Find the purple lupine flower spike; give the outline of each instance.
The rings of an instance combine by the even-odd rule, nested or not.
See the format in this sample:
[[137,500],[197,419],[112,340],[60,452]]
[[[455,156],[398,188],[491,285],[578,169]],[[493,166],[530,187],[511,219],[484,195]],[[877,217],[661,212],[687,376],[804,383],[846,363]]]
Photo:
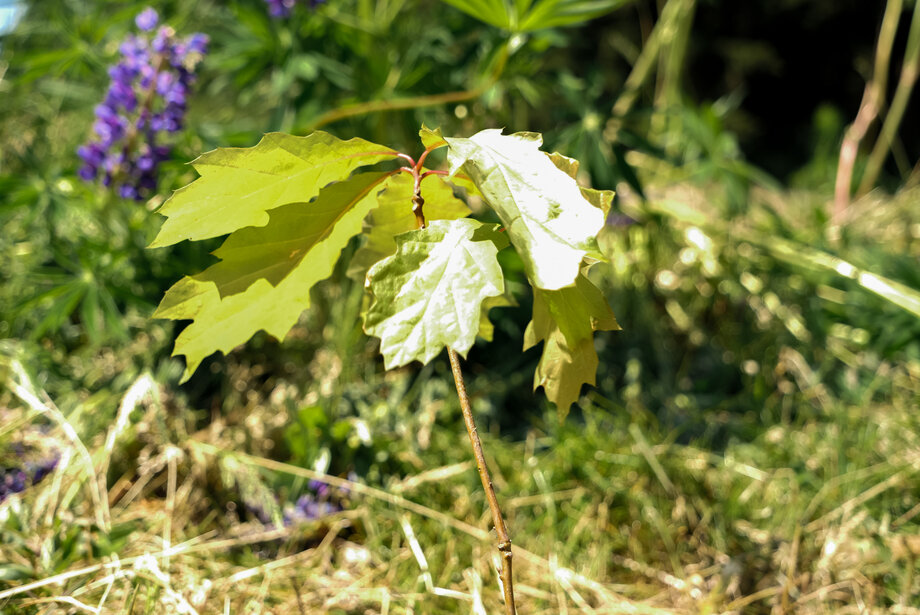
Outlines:
[[[269,10],[269,14],[275,18],[282,18],[289,17],[298,0],[265,0]],[[326,0],[306,0],[306,3],[310,8],[315,10],[318,6],[325,4]]]
[[59,455],[53,452],[35,460],[28,460],[29,456],[35,457],[35,452],[30,449],[23,448],[22,452],[17,452],[17,456],[23,459],[18,465],[20,467],[0,467],[0,502],[4,501],[10,495],[23,492],[30,486],[37,484],[49,475],[56,467],[59,461]]
[[143,31],[150,31],[154,29],[158,22],[158,14],[153,8],[149,7],[136,16],[135,22],[138,28]]
[[183,128],[187,100],[195,75],[195,68],[207,51],[207,36],[197,33],[185,39],[177,37],[173,28],[163,25],[158,28],[159,16],[153,8],[147,8],[136,17],[135,22],[142,35],[128,35],[119,47],[120,61],[109,69],[111,83],[102,103],[96,108],[93,129],[96,138],[76,150],[83,163],[77,174],[86,181],[101,179],[103,185],[112,188],[120,197],[141,200],[157,187],[157,167],[170,156],[170,147],[157,142],[161,132],[174,133]]

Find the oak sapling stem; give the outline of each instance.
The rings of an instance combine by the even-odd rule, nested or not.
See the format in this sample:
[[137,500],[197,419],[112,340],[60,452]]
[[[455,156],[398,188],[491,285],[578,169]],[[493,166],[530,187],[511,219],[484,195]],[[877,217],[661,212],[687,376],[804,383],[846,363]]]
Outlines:
[[[501,557],[501,575],[506,615],[516,615],[516,611],[513,590],[512,559],[512,543],[494,489],[466,390],[458,355],[452,348],[447,347],[448,355],[465,425],[467,429],[477,468],[492,516],[498,539],[498,547]],[[422,166],[427,156],[435,147],[426,150],[412,168],[403,167],[402,171],[411,172],[415,180],[412,202],[418,230],[426,227],[423,208],[424,200],[421,194],[421,180],[429,174],[442,173],[433,171],[421,172]],[[401,155],[401,157],[411,160],[408,156]]]
[[513,589],[512,560],[512,544],[494,490],[473,416],[471,406],[466,392],[458,355],[453,349],[448,348],[448,353],[462,412],[473,450],[479,474],[490,508],[498,540],[498,547],[501,557],[501,575],[506,611],[507,615],[515,615],[516,611],[515,607]]

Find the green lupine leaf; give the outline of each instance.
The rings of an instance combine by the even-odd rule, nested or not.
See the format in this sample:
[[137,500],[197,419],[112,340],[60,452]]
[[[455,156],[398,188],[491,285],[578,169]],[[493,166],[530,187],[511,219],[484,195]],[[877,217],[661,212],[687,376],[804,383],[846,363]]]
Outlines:
[[551,291],[535,289],[533,317],[525,332],[524,351],[540,342],[544,342],[543,352],[535,376],[534,389],[542,386],[549,399],[555,403],[563,416],[577,399],[582,383],[594,384],[598,361],[593,344],[593,332],[600,330],[616,330],[620,328],[603,294],[583,274],[579,274],[573,286]]
[[508,6],[505,0],[442,0],[446,3],[486,23],[500,28],[509,29],[512,27],[513,15]]
[[558,168],[551,158],[538,149],[543,140],[537,133],[519,133],[504,136],[498,128],[479,132],[471,138],[445,138],[449,146],[448,158],[451,174],[464,168],[476,184],[486,201],[498,214],[507,230],[510,240],[521,257],[528,277],[536,288],[555,290],[573,284],[585,256],[603,259],[597,247],[596,236],[604,225],[604,212],[585,198],[575,180],[566,172]]
[[343,141],[327,133],[317,131],[305,137],[276,133],[267,134],[256,146],[249,148],[221,148],[205,154],[192,163],[201,177],[173,194],[158,211],[168,217],[151,247],[167,246],[187,239],[196,240],[223,235],[245,227],[266,225],[269,220],[268,211],[286,204],[311,201],[325,185],[347,178],[356,168],[396,157],[397,151],[357,138]]
[[396,237],[397,252],[374,266],[368,274],[369,286],[374,299],[365,317],[364,331],[381,339],[381,349],[387,370],[415,360],[426,364],[446,346],[465,356],[479,331],[484,300],[504,294],[504,283],[501,270],[496,257],[498,250],[506,246],[507,241],[494,225],[486,225],[471,219],[433,221],[427,228],[404,233]]
[[[372,211],[365,221],[366,242],[352,257],[348,273],[352,277],[362,277],[371,266],[382,259],[396,252],[396,242],[393,236],[416,229],[416,220],[413,210],[414,179],[407,173],[401,173],[392,177],[386,182],[384,190],[378,197],[379,207]],[[451,186],[439,176],[429,175],[422,180],[421,185],[424,202],[423,212],[427,220],[455,219],[468,216],[471,212],[464,202],[454,196]]]
[[629,0],[544,0],[535,5],[520,21],[518,30],[523,32],[552,27],[571,25],[584,22],[614,10],[626,4]]
[[153,317],[193,321],[177,338],[173,355],[185,355],[187,365],[182,381],[189,378],[203,359],[216,351],[228,352],[262,330],[279,339],[283,339],[310,303],[310,288],[331,274],[341,251],[351,238],[360,232],[362,220],[377,204],[376,190],[387,177],[387,173],[367,173],[357,175],[322,190],[316,200],[310,203],[295,203],[271,210],[269,223],[263,228],[246,228],[232,234],[216,253],[226,259],[197,276],[184,278],[167,291]]

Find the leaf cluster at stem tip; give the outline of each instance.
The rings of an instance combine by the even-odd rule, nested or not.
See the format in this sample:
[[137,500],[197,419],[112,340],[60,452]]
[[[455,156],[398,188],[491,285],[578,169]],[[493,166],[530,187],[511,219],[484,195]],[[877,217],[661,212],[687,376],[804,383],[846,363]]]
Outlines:
[[[596,240],[612,202],[613,192],[585,189],[576,182],[578,163],[574,159],[541,151],[542,138],[536,133],[503,134],[499,129],[484,130],[468,138],[442,136],[440,131],[423,127],[419,134],[426,151],[416,160],[393,149],[358,138],[342,140],[321,131],[302,137],[278,133],[267,134],[254,148],[218,148],[193,162],[201,177],[178,191],[158,210],[167,218],[151,247],[228,235],[215,255],[221,260],[204,271],[184,278],[167,291],[154,317],[192,321],[177,337],[174,354],[186,356],[185,381],[208,354],[233,350],[261,329],[282,340],[310,304],[310,288],[330,276],[346,244],[358,234],[364,239],[348,266],[349,276],[364,277],[372,300],[363,320],[366,333],[380,338],[386,369],[416,361],[429,362],[447,346],[465,357],[477,336],[491,340],[490,308],[514,304],[507,295],[497,253],[509,245],[519,254],[534,292],[534,315],[525,335],[524,348],[545,343],[534,381],[563,412],[576,401],[583,383],[593,384],[598,361],[593,344],[593,331],[619,329],[604,295],[584,276],[589,265],[602,259]],[[479,197],[495,211],[504,229],[469,218],[471,210],[455,193],[455,187]],[[446,145],[449,171],[424,167],[428,152]]]

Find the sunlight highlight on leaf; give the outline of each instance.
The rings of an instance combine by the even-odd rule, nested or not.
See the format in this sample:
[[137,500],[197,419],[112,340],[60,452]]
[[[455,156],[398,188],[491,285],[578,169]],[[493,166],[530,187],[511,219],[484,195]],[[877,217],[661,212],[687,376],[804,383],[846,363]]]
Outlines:
[[186,355],[187,365],[182,381],[189,378],[203,359],[216,351],[228,352],[262,330],[282,340],[310,303],[310,288],[331,274],[342,250],[351,238],[360,232],[362,221],[370,210],[377,206],[377,189],[390,174],[386,173],[368,173],[357,175],[323,190],[313,203],[295,203],[271,211],[268,226],[257,228],[245,228],[232,234],[216,254],[226,259],[197,276],[184,278],[168,290],[153,317],[193,321],[177,338],[173,355]]
[[468,138],[446,138],[449,145],[448,159],[451,173],[455,173],[462,168],[468,172],[488,203],[498,214],[506,228],[510,239],[523,260],[526,273],[535,287],[551,291],[574,283],[584,256],[604,260],[597,247],[596,236],[603,226],[605,215],[601,209],[585,198],[575,180],[565,171],[559,169],[550,157],[538,149],[543,140],[537,133],[521,133],[502,135],[500,129],[488,129]]
[[[375,263],[396,252],[395,236],[416,228],[416,220],[412,209],[413,179],[408,173],[401,173],[390,178],[378,198],[380,206],[371,212],[365,221],[365,230],[366,242],[353,256],[348,271],[349,276],[355,278],[363,278],[367,270]],[[431,175],[422,180],[421,187],[425,201],[424,208],[425,216],[429,221],[457,219],[468,216],[471,212],[465,203],[454,196],[451,186],[439,176]]]
[[491,297],[500,297],[504,292],[504,280],[496,256],[499,249],[507,246],[507,239],[492,226],[465,218],[451,221],[434,221],[426,228],[401,234],[396,239],[397,253],[375,265],[368,274],[369,284],[374,300],[365,317],[364,331],[381,339],[381,350],[388,370],[416,360],[428,363],[447,345],[465,357],[481,327],[484,301]]
[[187,239],[196,240],[223,235],[248,226],[265,226],[269,220],[268,211],[286,204],[311,201],[324,186],[347,177],[356,168],[395,158],[397,151],[357,138],[343,141],[327,133],[317,131],[305,137],[276,133],[267,134],[256,146],[249,148],[220,148],[199,157],[192,165],[202,176],[173,194],[158,211],[167,218],[150,248],[174,244]]

